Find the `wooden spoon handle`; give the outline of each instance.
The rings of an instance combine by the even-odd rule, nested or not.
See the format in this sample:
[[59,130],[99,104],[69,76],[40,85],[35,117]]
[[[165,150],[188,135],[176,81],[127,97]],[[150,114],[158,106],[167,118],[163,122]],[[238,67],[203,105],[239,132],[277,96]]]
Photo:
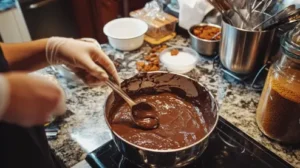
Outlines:
[[109,80],[105,82],[107,83],[106,84],[119,94],[129,105],[131,108],[135,105],[137,104],[118,86]]

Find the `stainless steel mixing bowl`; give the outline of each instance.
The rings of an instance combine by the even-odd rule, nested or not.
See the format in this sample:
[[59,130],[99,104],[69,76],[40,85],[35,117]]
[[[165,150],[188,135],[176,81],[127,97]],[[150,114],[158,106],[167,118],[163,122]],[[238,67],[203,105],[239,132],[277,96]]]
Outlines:
[[[255,31],[247,30],[236,27],[229,24],[223,20],[222,23],[222,36],[220,46],[220,55],[221,63],[229,70],[237,74],[247,75],[253,72],[263,66],[267,61],[271,55],[271,51],[275,49],[274,46],[274,42],[275,30],[265,31]],[[260,20],[264,20],[263,18],[259,19],[257,16],[255,20],[258,23],[260,23]],[[235,23],[235,25],[239,25],[239,20],[236,21],[232,19]]]
[[192,79],[182,75],[173,74],[165,72],[150,72],[148,73],[142,73],[124,81],[121,85],[123,90],[130,95],[135,94],[149,94],[165,92],[169,92],[176,93],[178,96],[188,98],[194,105],[200,109],[207,108],[207,112],[203,112],[202,116],[207,124],[208,129],[208,133],[200,140],[191,145],[179,149],[161,150],[157,150],[141,147],[129,142],[113,131],[110,126],[112,119],[112,112],[116,104],[124,100],[115,93],[111,93],[108,98],[105,107],[105,113],[107,125],[111,129],[114,141],[120,152],[130,161],[142,167],[181,167],[190,163],[200,156],[206,148],[208,144],[208,138],[216,126],[218,119],[218,106],[211,93],[202,85]]
[[206,26],[211,26],[219,28],[222,28],[219,26],[214,24],[204,23],[200,23],[202,24],[195,25],[190,28],[188,32],[189,32],[191,43],[192,48],[194,49],[200,54],[204,56],[215,56],[218,54],[219,50],[219,46],[220,40],[208,40],[199,38],[193,34],[193,29],[198,26],[203,26],[208,25]]

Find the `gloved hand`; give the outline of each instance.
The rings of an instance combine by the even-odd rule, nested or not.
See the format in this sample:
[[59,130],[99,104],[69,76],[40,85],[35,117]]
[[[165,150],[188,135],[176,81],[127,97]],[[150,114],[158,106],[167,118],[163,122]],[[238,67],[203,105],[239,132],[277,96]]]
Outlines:
[[92,39],[86,38],[79,40],[69,38],[53,37],[48,40],[46,48],[46,58],[50,65],[64,64],[74,71],[79,77],[89,84],[95,84],[99,83],[108,79],[108,75],[111,75],[117,83],[120,83],[120,79],[118,75],[115,67],[113,63],[105,53],[101,49],[99,44],[96,40]]
[[34,76],[23,73],[9,73],[4,75],[0,75],[0,120],[26,127],[45,124],[50,119],[50,115],[59,115],[63,114],[66,110],[65,99],[64,93],[60,87],[52,82],[41,77]]

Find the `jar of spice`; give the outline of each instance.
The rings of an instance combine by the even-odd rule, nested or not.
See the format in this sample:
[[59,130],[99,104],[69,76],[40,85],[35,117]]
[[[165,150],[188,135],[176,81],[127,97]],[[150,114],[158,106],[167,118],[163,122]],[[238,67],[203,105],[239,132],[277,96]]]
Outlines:
[[260,129],[267,137],[285,143],[300,143],[300,45],[299,41],[300,37],[300,23],[295,29],[285,34],[281,40],[281,44],[282,56],[278,61],[271,66],[259,103],[256,113],[256,120]]

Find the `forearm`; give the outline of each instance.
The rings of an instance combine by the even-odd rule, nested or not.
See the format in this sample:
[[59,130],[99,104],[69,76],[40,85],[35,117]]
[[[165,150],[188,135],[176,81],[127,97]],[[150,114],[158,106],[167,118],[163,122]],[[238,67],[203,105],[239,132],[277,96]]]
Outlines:
[[55,116],[63,114],[66,110],[65,99],[62,89],[58,87],[58,85],[53,82],[49,82],[46,78],[40,77],[36,75],[29,75],[26,73],[11,72],[11,73],[0,74],[0,122],[4,121],[12,124],[16,124],[20,126],[30,127],[37,125],[42,125],[48,121],[50,116],[54,115]]
[[48,39],[41,39],[35,41],[23,43],[10,44],[0,43],[4,56],[6,59],[9,65],[11,70],[17,70],[32,71],[40,69],[45,67],[48,65],[45,54],[45,50],[47,42]]

